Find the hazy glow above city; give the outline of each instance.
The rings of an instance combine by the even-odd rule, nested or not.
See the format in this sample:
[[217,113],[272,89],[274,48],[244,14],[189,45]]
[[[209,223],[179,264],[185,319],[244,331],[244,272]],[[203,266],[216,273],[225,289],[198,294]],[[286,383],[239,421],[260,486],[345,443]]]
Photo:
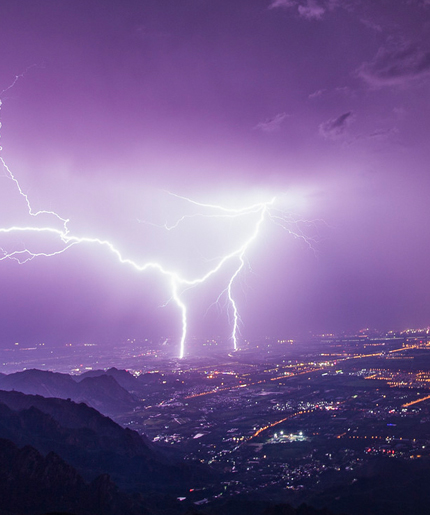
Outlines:
[[[157,2],[49,2],[7,2],[7,12],[0,17],[1,158],[5,161],[0,177],[0,228],[49,227],[52,232],[16,231],[1,234],[0,248],[22,261],[31,256],[22,251],[58,255],[33,259],[21,266],[16,260],[0,259],[2,347],[17,341],[57,343],[136,337],[173,338],[183,355],[185,309],[188,335],[230,337],[233,348],[252,335],[288,336],[310,332],[427,326],[430,320],[427,263],[429,128],[429,6],[420,0],[389,4],[384,1],[250,1],[203,3],[194,0]],[[137,273],[149,263],[157,263],[158,273]],[[24,194],[29,196],[32,212],[49,211],[32,218]],[[84,237],[89,245],[74,244]],[[135,265],[119,266],[122,259]]]

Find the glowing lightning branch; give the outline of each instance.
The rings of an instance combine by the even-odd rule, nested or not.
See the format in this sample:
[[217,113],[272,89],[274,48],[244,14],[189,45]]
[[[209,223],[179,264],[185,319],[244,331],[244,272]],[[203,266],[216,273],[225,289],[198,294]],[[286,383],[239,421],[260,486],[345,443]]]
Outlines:
[[187,331],[187,310],[185,305],[180,298],[177,289],[177,282],[178,282],[176,278],[172,277],[171,283],[172,285],[172,296],[181,311],[182,331],[180,342],[180,349],[179,358],[182,359],[185,353],[185,342]]
[[[226,289],[218,297],[217,302],[226,291],[233,313],[233,325],[231,334],[234,350],[238,350],[238,334],[240,319],[239,311],[233,293],[233,284],[245,265],[245,254],[251,244],[257,237],[266,215],[270,214],[269,208],[275,203],[275,198],[269,201],[256,204],[239,209],[226,208],[222,206],[197,202],[193,200],[171,193],[169,194],[187,201],[199,207],[212,210],[220,211],[228,214],[208,214],[198,213],[199,216],[210,218],[218,218],[229,217],[234,218],[255,213],[260,213],[259,217],[254,227],[254,230],[245,242],[241,246],[222,258],[216,267],[203,277],[204,281],[211,275],[219,270],[225,262],[233,258],[238,258],[238,265],[231,276]],[[169,227],[163,226],[169,230],[175,228],[187,218],[193,217],[197,215],[188,215],[180,218],[176,223]]]
[[[43,211],[33,212],[27,195],[24,194],[16,178],[10,174],[13,178],[19,193],[25,200],[29,209],[29,213],[35,216],[42,213],[50,214],[63,222],[63,229],[58,229],[51,227],[14,226],[6,228],[0,228],[0,234],[25,233],[43,234],[56,236],[64,245],[61,249],[50,252],[41,252],[35,253],[28,249],[9,252],[3,251],[0,261],[7,259],[14,259],[21,265],[37,257],[52,257],[63,253],[76,244],[96,244],[104,247],[117,257],[119,262],[132,267],[140,273],[151,269],[156,271],[170,279],[171,289],[171,297],[179,308],[181,313],[182,329],[180,343],[179,357],[183,358],[185,354],[185,344],[187,332],[187,309],[181,298],[178,290],[179,286],[190,287],[196,286],[205,282],[214,275],[230,260],[237,259],[238,265],[231,276],[226,289],[228,298],[233,312],[233,325],[231,334],[234,350],[238,350],[238,332],[240,319],[238,307],[233,294],[233,285],[245,265],[245,255],[251,244],[255,240],[266,217],[273,219],[270,209],[274,205],[275,199],[241,209],[229,210],[221,206],[215,206],[191,202],[202,207],[209,207],[213,209],[218,209],[223,212],[229,212],[231,216],[241,216],[259,211],[259,218],[255,223],[253,233],[237,248],[220,258],[215,266],[202,276],[191,279],[165,269],[162,265],[156,262],[148,262],[140,264],[135,261],[125,257],[121,253],[110,241],[91,237],[82,237],[71,235],[67,225],[68,220],[63,218],[54,212]],[[213,217],[226,216],[217,214],[205,215],[200,216]],[[305,236],[294,234],[300,238]],[[3,166],[6,166],[2,159]],[[179,220],[183,221],[184,217]]]
[[[36,217],[39,215],[44,214],[50,215],[55,217],[63,223],[64,230],[67,235],[68,229],[67,225],[69,220],[63,218],[56,213],[52,211],[41,210],[36,212],[32,209],[28,196],[23,191],[18,181],[4,160],[2,156],[0,156],[0,161],[4,168],[6,172],[7,177],[14,182],[17,188],[19,193],[24,199],[26,203],[28,211],[31,216]],[[15,76],[15,78],[9,86],[0,92],[0,96],[1,96],[6,92],[12,89],[20,79],[24,77],[26,72],[37,65],[30,65],[24,72],[19,75]],[[2,107],[2,101],[0,97],[0,111]],[[2,147],[0,145],[0,152],[2,151]],[[0,120],[0,130],[2,125]]]
[[215,211],[210,213],[202,212],[182,216],[172,225],[164,224],[162,227],[169,231],[174,229],[187,220],[197,217],[212,218],[236,218],[246,216],[255,213],[259,213],[259,217],[253,226],[253,232],[241,245],[230,253],[221,258],[217,265],[204,276],[193,281],[182,280],[183,284],[194,285],[201,283],[220,270],[224,263],[237,257],[238,264],[230,278],[227,287],[217,297],[215,304],[219,302],[222,296],[226,293],[233,313],[233,322],[231,334],[234,350],[238,350],[238,343],[239,325],[241,321],[238,306],[233,293],[233,285],[245,266],[245,256],[249,248],[257,237],[263,223],[266,218],[281,227],[294,237],[303,240],[313,252],[315,240],[302,233],[301,226],[315,226],[316,221],[301,220],[295,218],[281,210],[274,208],[276,197],[269,201],[250,205],[243,208],[227,208],[223,206],[200,202],[169,192],[169,194],[206,210]]
[[228,214],[207,214],[201,213],[183,216],[174,224],[170,226],[164,225],[167,230],[171,230],[175,228],[186,219],[198,216],[209,218],[237,217],[259,212],[260,215],[252,233],[242,245],[224,256],[218,262],[218,264],[201,277],[192,280],[184,278],[176,277],[172,284],[173,298],[182,311],[183,333],[182,331],[180,358],[184,355],[184,348],[187,325],[186,316],[186,308],[180,299],[177,292],[177,283],[189,286],[194,286],[204,282],[219,271],[226,262],[234,258],[238,258],[239,264],[232,275],[228,283],[227,289],[227,293],[233,312],[233,326],[231,336],[233,343],[234,350],[238,349],[238,329],[240,318],[238,308],[232,292],[233,283],[240,273],[245,264],[244,257],[247,250],[251,244],[256,238],[270,206],[274,204],[275,198],[270,201],[252,205],[241,209],[232,209],[221,206],[197,202],[185,197],[170,193],[173,196],[180,198],[197,206],[203,208],[220,211]]
[[184,215],[176,220],[171,226],[166,223],[161,226],[144,220],[138,220],[139,222],[161,227],[169,231],[177,228],[182,223],[188,219],[199,218],[226,218],[233,219],[261,211],[263,203],[259,203],[243,208],[227,208],[223,206],[197,202],[195,200],[167,191],[165,192],[170,195],[194,205],[206,209],[220,211],[225,214],[210,214],[197,212],[189,215]]
[[[24,234],[45,235],[54,237],[61,245],[59,249],[48,252],[34,252],[27,248],[19,250],[6,251],[0,248],[0,262],[7,259],[11,259],[23,264],[37,257],[51,257],[64,253],[72,247],[79,244],[88,244],[102,246],[116,257],[119,263],[130,266],[139,272],[153,269],[170,281],[171,298],[180,310],[182,327],[180,343],[179,357],[183,358],[185,354],[185,346],[187,331],[187,308],[182,300],[180,291],[200,285],[219,272],[228,261],[238,262],[228,282],[226,289],[219,295],[218,299],[226,292],[233,314],[233,323],[231,335],[234,349],[238,350],[238,336],[240,319],[239,310],[233,292],[235,282],[245,266],[246,254],[252,243],[256,240],[264,221],[268,219],[284,228],[296,237],[304,239],[308,245],[312,245],[311,241],[299,230],[298,221],[286,216],[284,212],[274,208],[275,198],[269,201],[254,204],[241,208],[227,208],[223,206],[199,202],[172,193],[168,194],[189,203],[204,211],[180,217],[173,225],[162,225],[166,230],[170,231],[175,229],[181,224],[196,217],[215,218],[233,218],[244,217],[248,215],[258,215],[258,219],[252,223],[250,234],[230,252],[217,259],[217,263],[203,275],[193,278],[185,277],[165,268],[159,262],[147,262],[139,263],[129,258],[123,256],[119,249],[110,241],[93,237],[84,237],[71,234],[68,225],[70,219],[64,218],[54,211],[33,211],[29,198],[1,156],[0,161],[6,173],[7,178],[15,184],[18,194],[24,199],[28,212],[31,217],[40,219],[40,215],[46,215],[61,223],[62,228],[56,228],[50,225],[41,227],[35,226],[22,226],[0,227],[0,235]],[[14,82],[0,94],[10,89],[21,76],[17,76]]]
[[262,205],[260,217],[256,224],[255,231],[243,246],[239,255],[239,266],[234,273],[231,278],[228,285],[228,297],[233,309],[233,323],[232,336],[234,350],[237,350],[238,346],[238,340],[237,335],[240,318],[237,306],[232,293],[232,287],[235,280],[245,265],[244,256],[246,251],[250,245],[257,237],[261,226],[264,220],[269,205],[274,204],[275,198],[269,203]]
[[[31,216],[36,217],[39,215],[44,214],[50,215],[55,217],[63,223],[64,233],[65,234],[69,233],[68,225],[69,219],[65,219],[60,216],[55,212],[51,211],[41,210],[35,212],[32,208],[28,196],[22,190],[20,184],[11,171],[2,157],[0,155],[0,161],[7,173],[7,177],[15,183],[19,193],[24,199],[27,205],[28,212]],[[0,108],[1,106],[1,100],[0,102]],[[2,149],[0,146],[0,152]],[[1,129],[1,123],[0,126]]]
[[187,330],[187,310],[178,293],[178,285],[193,286],[203,283],[210,277],[218,272],[227,261],[235,257],[239,258],[240,264],[229,281],[228,290],[228,295],[234,311],[234,324],[232,336],[234,343],[234,348],[237,349],[237,342],[238,310],[232,295],[232,284],[244,265],[244,254],[251,243],[257,235],[267,209],[267,205],[263,203],[260,217],[253,234],[242,246],[220,259],[217,265],[204,275],[194,279],[185,278],[165,269],[158,262],[150,262],[139,264],[132,260],[124,257],[121,253],[111,242],[97,238],[72,236],[67,229],[62,230],[49,227],[34,227],[28,226],[22,227],[14,226],[7,228],[0,228],[0,234],[25,233],[50,234],[58,237],[65,246],[57,251],[35,253],[28,249],[9,252],[3,251],[3,256],[0,256],[0,261],[7,259],[14,259],[21,265],[36,257],[52,257],[60,254],[71,248],[73,245],[87,243],[100,245],[105,247],[116,256],[120,263],[129,265],[138,271],[142,272],[149,269],[153,269],[170,278],[171,284],[172,297],[181,311],[182,317],[182,332],[180,344],[180,358],[184,357],[185,351],[185,342]]
[[[187,331],[187,309],[180,297],[178,290],[178,285],[192,287],[203,283],[220,270],[226,262],[234,258],[238,258],[239,264],[231,277],[227,287],[228,297],[233,309],[233,322],[232,337],[234,349],[238,348],[237,334],[239,319],[238,309],[232,293],[233,283],[241,271],[244,265],[244,255],[251,244],[257,236],[269,208],[273,203],[275,199],[268,202],[259,204],[260,216],[250,237],[239,247],[219,259],[218,263],[205,274],[193,279],[187,278],[166,269],[157,262],[148,262],[140,264],[135,261],[125,257],[121,253],[110,241],[97,238],[75,236],[70,234],[65,222],[62,230],[51,227],[14,226],[6,228],[0,227],[0,234],[25,233],[29,234],[33,233],[57,236],[64,246],[60,249],[50,252],[33,252],[29,249],[17,250],[10,252],[3,251],[3,256],[0,256],[0,261],[7,259],[14,259],[21,265],[37,257],[52,257],[63,253],[75,245],[84,243],[95,244],[105,247],[114,254],[120,263],[128,265],[141,272],[151,269],[156,270],[170,279],[171,289],[171,297],[177,305],[181,312],[182,328],[179,357],[183,358],[185,354],[185,343]],[[28,197],[23,192],[17,180],[14,178],[19,194],[24,197],[29,207],[29,214],[33,213]],[[249,213],[255,211],[256,207],[252,206],[236,211],[236,216],[241,216],[244,212]],[[41,211],[33,214],[48,213],[60,220],[67,221],[54,212]],[[220,207],[221,211],[227,209]]]

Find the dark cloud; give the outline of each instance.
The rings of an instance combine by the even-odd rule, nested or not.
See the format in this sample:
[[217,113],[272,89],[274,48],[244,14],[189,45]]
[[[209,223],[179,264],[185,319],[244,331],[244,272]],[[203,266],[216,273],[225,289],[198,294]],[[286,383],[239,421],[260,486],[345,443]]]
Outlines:
[[374,130],[373,132],[366,134],[360,134],[351,139],[347,144],[351,145],[361,141],[367,141],[372,140],[380,142],[385,141],[398,134],[398,131],[396,127],[390,127],[392,128]]
[[392,127],[393,128],[376,130],[368,135],[369,138],[386,138],[391,135],[397,133],[397,132],[396,128]]
[[417,46],[408,43],[391,40],[387,45],[380,47],[376,55],[371,61],[363,63],[356,72],[359,77],[366,81],[369,86],[377,88],[387,86],[404,86],[417,79],[430,75],[430,51],[424,51]]
[[253,128],[256,129],[261,130],[264,132],[275,132],[279,130],[281,125],[283,122],[288,116],[285,112],[278,114],[272,118],[269,119],[262,122],[260,122]]
[[353,119],[353,115],[352,110],[335,118],[333,118],[319,125],[319,131],[322,136],[328,139],[337,139],[341,137],[345,132],[347,128]]

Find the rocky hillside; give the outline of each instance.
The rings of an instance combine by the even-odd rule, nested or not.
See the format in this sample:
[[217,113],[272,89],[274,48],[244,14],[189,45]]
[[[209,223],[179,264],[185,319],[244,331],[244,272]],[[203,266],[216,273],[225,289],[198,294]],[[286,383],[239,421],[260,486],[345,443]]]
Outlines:
[[0,437],[9,439],[19,446],[30,445],[44,454],[53,451],[75,468],[87,480],[93,480],[101,474],[109,474],[117,485],[127,490],[143,492],[147,491],[182,492],[199,484],[208,479],[210,473],[204,468],[170,463],[144,440],[137,432],[123,428],[108,418],[82,403],[77,405],[74,401],[23,394],[19,392],[0,391]]

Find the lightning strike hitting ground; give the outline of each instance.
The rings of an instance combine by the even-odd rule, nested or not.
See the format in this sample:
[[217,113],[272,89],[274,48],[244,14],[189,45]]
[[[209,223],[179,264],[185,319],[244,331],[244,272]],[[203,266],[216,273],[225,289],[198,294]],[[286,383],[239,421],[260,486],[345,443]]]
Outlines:
[[[25,200],[29,208],[29,212],[33,217],[43,213],[51,214],[56,218],[64,222],[63,229],[57,229],[53,227],[16,226],[6,227],[0,227],[0,234],[25,233],[43,234],[56,236],[63,246],[59,250],[48,252],[35,252],[27,248],[20,250],[6,251],[0,248],[3,254],[0,258],[0,262],[7,259],[16,260],[19,264],[23,264],[37,257],[52,257],[63,253],[76,244],[96,244],[102,246],[115,255],[119,262],[133,267],[137,271],[141,272],[152,269],[156,271],[170,279],[171,291],[171,297],[177,305],[181,312],[182,328],[179,357],[183,358],[185,354],[185,343],[187,332],[187,309],[180,296],[177,286],[192,287],[203,283],[220,270],[227,261],[237,259],[239,264],[230,279],[227,288],[229,300],[233,309],[233,321],[232,338],[234,349],[237,350],[238,346],[237,336],[239,319],[238,309],[232,293],[233,284],[245,264],[244,257],[247,250],[258,234],[261,226],[268,212],[269,207],[275,199],[259,205],[260,216],[257,222],[253,227],[253,233],[237,248],[220,258],[215,266],[210,269],[206,274],[196,278],[187,278],[164,268],[160,263],[154,262],[139,263],[123,256],[119,250],[110,241],[92,237],[86,237],[71,235],[67,225],[68,220],[63,218],[56,213],[45,211],[33,212],[27,195],[24,194],[17,180],[13,178],[19,193]],[[3,165],[10,174],[10,172],[2,158],[0,158]],[[250,212],[250,208],[244,208],[244,212]],[[242,215],[241,209],[235,216]],[[251,212],[255,211],[254,205]],[[212,217],[217,215],[205,215]],[[219,209],[226,210],[221,206]]]
[[[185,290],[202,284],[217,273],[230,261],[236,263],[227,285],[217,298],[226,293],[232,313],[232,323],[231,338],[234,350],[238,349],[239,344],[238,339],[240,319],[239,310],[233,291],[235,282],[245,266],[247,252],[257,238],[265,221],[269,220],[279,225],[295,237],[301,238],[311,247],[312,243],[300,230],[300,223],[308,224],[309,222],[295,220],[280,210],[274,208],[275,197],[268,201],[257,203],[241,208],[232,208],[200,202],[168,192],[172,196],[191,204],[200,210],[196,213],[181,216],[171,225],[165,224],[161,227],[169,231],[176,229],[180,224],[191,221],[197,217],[217,219],[245,217],[250,216],[249,231],[233,250],[218,258],[216,264],[205,273],[195,278],[186,277],[163,267],[159,262],[138,262],[127,257],[110,241],[95,237],[72,235],[68,225],[70,219],[60,216],[56,211],[41,210],[37,211],[33,210],[29,197],[23,190],[19,182],[6,163],[0,154],[0,162],[7,178],[14,183],[18,194],[24,201],[29,215],[35,219],[35,225],[0,227],[0,235],[26,234],[40,236],[53,236],[59,244],[58,250],[44,251],[33,251],[29,248],[6,250],[0,247],[0,262],[8,259],[14,260],[21,265],[37,257],[53,257],[65,252],[75,245],[88,244],[102,246],[116,257],[119,263],[130,266],[139,272],[153,270],[165,277],[170,282],[171,298],[180,310],[182,328],[179,349],[179,358],[183,358],[186,351],[185,347],[187,332],[187,307],[180,296]],[[41,215],[46,215],[52,219],[52,224],[41,226],[36,225]],[[17,76],[14,81],[3,93],[11,89],[21,76]],[[0,112],[2,104],[0,99]]]

